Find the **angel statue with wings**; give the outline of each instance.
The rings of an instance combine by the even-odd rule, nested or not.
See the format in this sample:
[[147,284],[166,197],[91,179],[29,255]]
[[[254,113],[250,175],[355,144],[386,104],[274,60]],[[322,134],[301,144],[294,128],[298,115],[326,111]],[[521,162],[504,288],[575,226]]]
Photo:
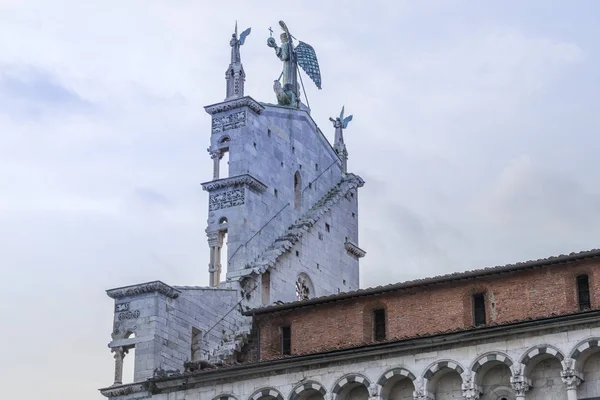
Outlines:
[[241,61],[240,50],[240,46],[244,44],[246,37],[251,33],[251,28],[246,29],[240,34],[238,39],[238,33],[237,22],[236,20],[235,30],[230,41],[230,46],[232,47],[231,52],[231,64],[240,63]]
[[300,101],[300,95],[298,83],[298,65],[302,68],[313,81],[318,88],[321,89],[321,79],[319,66],[314,49],[309,45],[299,40],[298,46],[294,47],[293,41],[294,37],[290,33],[285,23],[281,20],[279,23],[284,32],[280,36],[281,42],[281,46],[277,45],[274,37],[269,37],[267,41],[267,46],[274,48],[276,55],[283,63],[283,69],[279,78],[274,81],[274,89],[279,105],[286,105],[298,108]]
[[344,107],[342,107],[339,117],[334,119],[330,117],[329,119],[333,124],[335,131],[334,145],[333,147],[335,151],[338,155],[342,161],[342,171],[345,173],[347,169],[347,164],[348,154],[344,140],[343,135],[343,130],[347,127],[349,122],[352,120],[353,116],[344,117]]

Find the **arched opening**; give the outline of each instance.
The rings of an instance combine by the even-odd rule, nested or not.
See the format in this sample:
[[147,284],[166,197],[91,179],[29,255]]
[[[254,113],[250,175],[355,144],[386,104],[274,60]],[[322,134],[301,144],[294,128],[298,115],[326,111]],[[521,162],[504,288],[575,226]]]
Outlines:
[[249,398],[249,400],[283,400],[283,397],[279,391],[273,388],[262,388],[253,393]]
[[221,279],[221,271],[222,273],[224,268],[226,273],[228,269],[229,254],[228,253],[228,228],[224,228],[219,230],[218,247],[218,257],[217,255],[218,262],[219,276]]
[[294,175],[294,206],[296,210],[300,210],[302,206],[302,187],[301,189],[302,184],[302,180],[299,171],[297,171]]
[[315,381],[304,382],[293,389],[291,394],[289,398],[291,400],[323,400],[325,395],[326,391],[323,386],[319,383]]
[[[135,382],[135,345],[131,345],[127,346],[124,346],[126,353],[123,359],[123,384],[131,383]],[[125,339],[131,339],[135,338],[135,334],[132,332],[130,332],[125,335]]]
[[465,371],[457,362],[449,360],[445,361],[440,361],[428,368],[424,377],[428,380],[426,387],[428,392],[435,395],[435,400],[446,400],[462,398],[462,379],[461,374]]
[[583,342],[579,343],[571,354],[571,357],[574,361],[574,369],[581,374],[582,382],[577,388],[578,398],[593,398],[600,397],[600,377],[598,374],[598,367],[600,364],[600,353],[599,338],[590,338]]
[[[527,393],[527,398],[536,399],[567,398],[567,392],[566,387],[561,378],[562,365],[561,362],[564,357],[545,352],[541,352],[530,359],[526,357],[522,363],[526,365],[524,374],[531,379],[531,388]],[[541,350],[546,351],[546,349]]]
[[477,374],[477,380],[483,392],[487,394],[494,393],[493,399],[502,399],[512,393],[510,379],[511,375],[512,376],[510,368],[504,363],[497,361],[492,361],[485,364]]
[[404,370],[393,370],[385,374],[385,376],[392,375],[384,381],[380,380],[380,384],[382,385],[381,393],[382,399],[407,400],[413,400],[413,392],[415,389],[413,382],[415,376]]
[[225,178],[229,177],[229,149],[227,148],[223,150],[222,151],[222,157],[221,159],[219,168],[220,172],[220,178]]
[[349,383],[344,386],[341,390],[337,398],[340,400],[369,400],[369,393],[367,387],[361,383],[353,382],[354,383]]

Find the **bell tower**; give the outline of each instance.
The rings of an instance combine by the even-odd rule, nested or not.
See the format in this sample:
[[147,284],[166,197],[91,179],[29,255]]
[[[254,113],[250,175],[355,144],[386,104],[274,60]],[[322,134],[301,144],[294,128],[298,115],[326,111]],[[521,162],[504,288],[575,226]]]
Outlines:
[[[283,100],[279,85],[273,85],[278,104],[260,103],[244,94],[244,76],[240,50],[251,29],[244,30],[238,39],[237,26],[231,40],[231,62],[226,74],[227,90],[225,101],[204,107],[212,117],[209,153],[213,161],[212,180],[201,185],[209,194],[209,206],[206,232],[210,251],[209,268],[210,286],[241,290],[249,305],[269,304],[275,301],[288,301],[358,289],[358,259],[365,254],[358,246],[358,188],[365,184],[359,176],[347,172],[347,154],[342,132],[352,117],[343,118],[343,113],[335,121],[335,147],[331,145],[310,115],[308,107]],[[275,48],[277,57],[283,62],[283,88],[289,78],[290,63],[298,63],[320,88],[320,73],[314,48],[302,42],[294,47],[292,35],[288,35],[287,47],[282,49],[273,44],[273,38],[267,39],[267,46]],[[228,156],[228,173],[224,173],[224,156]],[[280,23],[285,31],[290,33],[284,23]]]

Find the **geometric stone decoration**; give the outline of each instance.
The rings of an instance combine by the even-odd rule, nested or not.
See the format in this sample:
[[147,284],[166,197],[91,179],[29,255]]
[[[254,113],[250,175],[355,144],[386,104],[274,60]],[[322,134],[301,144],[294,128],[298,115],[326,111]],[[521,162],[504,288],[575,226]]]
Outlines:
[[244,127],[246,124],[246,113],[243,109],[243,111],[239,111],[223,116],[213,117],[212,122],[212,134],[220,133],[228,130],[233,129]]
[[210,195],[209,200],[209,211],[214,211],[244,204],[245,197],[245,193],[244,189],[237,189],[217,194]]

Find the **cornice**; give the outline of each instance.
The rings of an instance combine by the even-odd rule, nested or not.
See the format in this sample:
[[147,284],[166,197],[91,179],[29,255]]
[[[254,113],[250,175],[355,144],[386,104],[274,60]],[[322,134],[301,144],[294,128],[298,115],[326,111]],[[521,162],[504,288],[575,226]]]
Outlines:
[[211,115],[232,110],[243,107],[247,107],[258,114],[260,114],[264,111],[264,107],[249,96],[245,96],[245,97],[229,100],[219,103],[207,106],[204,107],[206,112]]
[[147,382],[143,382],[141,383],[135,383],[116,386],[100,389],[101,394],[108,398],[127,395],[135,393],[143,392],[147,391]]
[[224,188],[243,185],[247,186],[251,189],[261,193],[266,192],[267,186],[259,180],[248,174],[244,174],[237,176],[215,180],[209,182],[201,183],[203,190],[210,192],[216,190]]
[[357,257],[361,258],[365,256],[367,252],[363,250],[351,241],[346,241],[344,244],[346,250]]
[[171,298],[178,298],[180,291],[160,281],[154,281],[145,283],[133,285],[112,289],[106,291],[108,296],[114,299],[131,296],[134,296],[147,293],[157,292]]

